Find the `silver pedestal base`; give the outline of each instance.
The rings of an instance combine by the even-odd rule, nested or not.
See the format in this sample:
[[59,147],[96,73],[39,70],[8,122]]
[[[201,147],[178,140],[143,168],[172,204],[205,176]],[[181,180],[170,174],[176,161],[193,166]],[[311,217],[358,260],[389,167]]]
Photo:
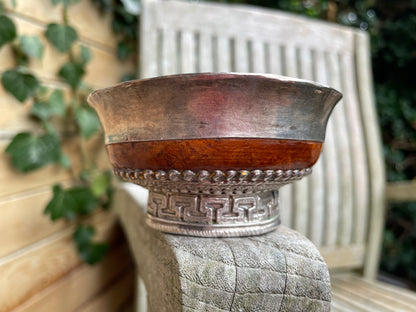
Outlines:
[[219,170],[210,171],[204,170],[196,172],[189,170],[178,171],[173,169],[169,171],[159,171],[122,168],[115,168],[114,173],[127,181],[143,186],[149,190],[147,223],[150,227],[164,232],[194,236],[211,237],[229,237],[258,235],[273,231],[280,223],[280,210],[278,200],[278,189],[284,185],[300,179],[312,173],[310,168],[290,170],[229,170],[224,172]]
[[280,223],[279,207],[278,202],[278,191],[269,191],[256,194],[231,194],[227,195],[203,194],[162,193],[150,191],[149,195],[148,206],[147,223],[150,227],[165,232],[185,235],[207,237],[230,237],[260,235],[275,230]]

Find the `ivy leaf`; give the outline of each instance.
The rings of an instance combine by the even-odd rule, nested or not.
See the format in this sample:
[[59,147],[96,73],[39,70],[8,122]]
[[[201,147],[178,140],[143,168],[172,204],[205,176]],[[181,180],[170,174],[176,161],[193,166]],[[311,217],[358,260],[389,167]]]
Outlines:
[[91,52],[89,48],[83,45],[81,45],[80,49],[81,49],[80,53],[81,59],[81,63],[85,65],[86,64],[91,60],[92,56]]
[[43,214],[49,214],[52,221],[54,221],[60,218],[65,218],[70,220],[75,218],[77,210],[77,204],[75,200],[70,195],[58,185],[53,185],[53,196],[51,200],[46,207]]
[[5,43],[13,41],[16,37],[16,29],[14,24],[12,20],[8,17],[4,15],[0,15],[0,49]]
[[45,209],[44,213],[49,214],[51,219],[54,221],[60,218],[72,219],[79,215],[83,215],[91,212],[95,210],[98,206],[98,200],[94,196],[88,187],[73,187],[66,190],[62,189],[58,184],[53,187],[53,197]]
[[68,25],[63,25],[52,23],[47,26],[47,29],[45,34],[47,38],[52,44],[53,46],[61,52],[67,52],[71,47],[74,42],[78,39],[78,35],[75,29]]
[[105,243],[92,243],[84,245],[78,249],[80,253],[81,258],[86,262],[91,265],[101,261],[105,256],[107,253],[109,249],[109,245]]
[[79,225],[73,235],[73,238],[77,245],[82,245],[90,243],[95,233],[95,229],[91,226],[83,225]]
[[134,52],[134,49],[128,44],[124,42],[119,42],[117,46],[117,56],[119,60],[125,60],[130,54]]
[[107,191],[107,190],[111,185],[111,176],[107,170],[106,172],[102,172],[95,176],[93,181],[92,182],[90,187],[93,194],[98,198],[104,195]]
[[39,87],[39,83],[36,77],[31,74],[27,73],[23,73],[19,71],[15,70],[6,70],[2,75],[2,83],[5,89],[13,95],[17,99],[21,102],[23,102],[35,93]]
[[59,72],[59,76],[63,78],[73,89],[77,89],[85,73],[85,69],[84,69],[83,65],[75,62],[68,62],[62,66]]
[[59,162],[64,168],[69,168],[71,165],[71,160],[66,154],[62,153],[61,153],[60,157]]
[[96,243],[92,242],[92,238],[95,233],[95,229],[91,226],[79,225],[73,236],[73,238],[76,244],[81,257],[84,261],[91,265],[101,261],[103,257],[107,254],[110,245],[103,243]]
[[61,116],[65,115],[66,109],[66,108],[64,96],[63,91],[55,89],[51,94],[49,98],[49,104],[51,109],[54,115],[55,114]]
[[88,139],[95,133],[100,129],[100,122],[98,118],[98,117],[93,109],[89,107],[81,107],[76,111],[76,115],[75,117],[78,125],[81,131],[82,136],[87,139]]
[[44,47],[42,43],[38,37],[34,36],[22,36],[18,39],[20,39],[20,45],[22,50],[26,55],[34,58],[41,59],[43,54]]
[[31,114],[37,117],[42,120],[47,120],[52,114],[49,103],[37,101],[33,104],[31,111]]
[[32,115],[33,115],[44,121],[48,120],[51,116],[56,115],[64,116],[66,108],[64,99],[63,94],[61,90],[54,90],[50,96],[48,102],[42,101],[35,101],[32,107],[31,111]]
[[47,134],[39,136],[36,136],[30,133],[21,133],[16,135],[6,149],[6,153],[10,155],[13,163],[16,168],[23,172],[28,172],[32,170],[40,168],[46,165],[46,164],[59,161],[61,153],[61,146],[59,138],[55,135],[51,134]]
[[99,203],[98,199],[94,196],[90,189],[91,188],[84,186],[86,187],[76,187],[70,188],[67,192],[75,201],[77,204],[76,210],[78,214],[83,214],[81,215],[87,214],[92,212],[97,208]]

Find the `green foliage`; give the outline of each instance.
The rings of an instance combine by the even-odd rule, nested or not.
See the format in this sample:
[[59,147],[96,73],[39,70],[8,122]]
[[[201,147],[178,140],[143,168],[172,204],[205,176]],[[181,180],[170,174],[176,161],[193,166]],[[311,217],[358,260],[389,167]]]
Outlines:
[[49,102],[48,103],[51,111],[51,115],[55,115],[64,116],[64,115],[66,111],[66,108],[63,91],[59,90],[54,90],[51,94],[49,98]]
[[3,72],[2,77],[2,81],[3,87],[17,99],[21,102],[23,102],[28,98],[35,94],[40,85],[38,79],[33,75],[29,73],[24,73],[19,70],[15,70],[14,69]]
[[47,133],[43,135],[37,136],[31,133],[19,133],[6,148],[6,152],[10,155],[13,163],[16,168],[23,172],[28,172],[42,167],[50,163],[55,163],[60,161],[61,157],[60,139],[54,134]]
[[104,171],[106,172],[101,172],[95,176],[91,184],[91,192],[97,197],[101,197],[109,193],[108,192],[108,191],[111,187],[111,173],[108,171]]
[[8,17],[4,15],[0,15],[0,49],[5,43],[13,41],[16,37],[16,29],[14,24],[12,20]]
[[73,238],[76,244],[80,254],[83,260],[89,264],[94,264],[100,261],[107,253],[109,248],[108,244],[96,243],[92,242],[92,238],[95,234],[95,230],[93,227],[85,225],[80,225],[74,233]]
[[124,60],[128,58],[134,50],[134,47],[124,42],[119,42],[117,46],[117,55],[120,60]]
[[101,126],[100,122],[98,118],[98,117],[93,109],[89,107],[79,107],[76,112],[76,116],[75,117],[78,125],[81,131],[82,136],[87,139],[88,139],[99,130],[100,130]]
[[78,35],[74,28],[68,25],[62,25],[53,23],[48,25],[46,30],[45,35],[52,45],[61,52],[68,52],[72,46],[78,38]]
[[396,204],[390,211],[387,220],[387,228],[384,234],[384,240],[381,263],[381,268],[385,271],[392,273],[392,274],[406,278],[411,282],[413,281],[413,286],[416,290],[416,248],[416,203],[408,203],[406,204]]
[[66,107],[62,90],[54,90],[47,101],[43,100],[35,100],[31,110],[31,114],[41,120],[46,121],[53,116],[64,116],[66,111]]
[[80,50],[81,48],[80,57],[80,63],[85,65],[86,64],[91,60],[92,56],[92,54],[89,48],[83,45],[81,45]]
[[65,5],[66,6],[80,2],[80,0],[51,0],[51,3],[54,5],[61,4],[61,3]]
[[29,57],[40,59],[42,58],[44,47],[42,43],[38,37],[34,36],[22,36],[19,38],[21,50]]
[[77,89],[79,86],[83,77],[85,74],[85,69],[83,64],[81,63],[69,61],[63,65],[59,71],[59,76],[65,80],[72,88],[73,89]]
[[80,215],[85,215],[92,212],[98,208],[99,200],[92,192],[89,187],[85,186],[75,187],[70,188],[66,190],[62,189],[58,184],[53,187],[53,196],[51,200],[46,207],[44,212],[49,215],[52,220],[54,221],[58,219],[63,218],[71,220]]
[[137,39],[138,19],[137,14],[131,14],[131,10],[127,10],[125,5],[129,6],[130,3],[136,2],[136,0],[132,1],[124,2],[120,0],[92,0],[102,11],[111,13],[113,17],[112,23],[112,27],[115,33],[120,40],[118,45],[117,54],[120,59],[123,60],[136,55],[137,53]]
[[[5,90],[10,93],[21,102],[29,100],[31,104],[30,113],[34,120],[39,122],[39,134],[26,132],[17,134],[6,149],[12,163],[19,171],[28,172],[55,163],[67,168],[71,167],[72,162],[70,158],[62,152],[61,147],[62,136],[68,132],[71,136],[70,141],[78,140],[82,170],[78,177],[78,169],[72,168],[74,182],[77,186],[65,189],[58,185],[53,186],[53,196],[44,211],[53,221],[59,219],[74,220],[79,227],[74,235],[74,239],[81,256],[87,262],[92,264],[100,260],[107,253],[108,245],[91,241],[95,230],[91,226],[86,227],[82,224],[88,215],[99,208],[106,209],[110,206],[113,191],[111,175],[108,171],[102,172],[98,170],[88,154],[84,141],[89,138],[100,129],[100,123],[94,111],[86,105],[86,96],[91,90],[82,80],[86,71],[85,67],[93,56],[89,48],[83,45],[78,45],[74,48],[78,38],[76,30],[69,25],[68,6],[80,0],[51,0],[53,5],[61,4],[63,24],[49,24],[45,32],[45,37],[59,52],[68,54],[68,61],[59,70],[58,74],[71,88],[71,98],[67,104],[62,90],[51,90],[41,85],[35,75],[28,70],[27,66],[32,59],[39,59],[43,57],[44,47],[40,38],[26,35],[18,36],[12,19],[3,15],[3,6],[0,0],[0,47],[7,44],[13,53],[16,66],[2,73],[1,82]],[[58,132],[53,125],[57,122],[61,125]]]

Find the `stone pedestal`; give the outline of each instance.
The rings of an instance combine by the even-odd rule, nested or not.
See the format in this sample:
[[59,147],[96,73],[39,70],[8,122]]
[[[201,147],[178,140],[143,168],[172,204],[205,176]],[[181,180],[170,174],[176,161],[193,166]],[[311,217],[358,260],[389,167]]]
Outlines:
[[274,311],[287,312],[302,311],[315,312],[330,311],[331,288],[328,269],[317,249],[311,242],[298,233],[284,226],[279,226],[277,230],[264,235],[238,238],[204,238],[167,234],[155,230],[146,225],[147,190],[131,184],[123,184],[118,190],[115,200],[117,212],[125,231],[135,258],[139,275],[143,280],[147,290],[148,311],[162,312],[189,311]]

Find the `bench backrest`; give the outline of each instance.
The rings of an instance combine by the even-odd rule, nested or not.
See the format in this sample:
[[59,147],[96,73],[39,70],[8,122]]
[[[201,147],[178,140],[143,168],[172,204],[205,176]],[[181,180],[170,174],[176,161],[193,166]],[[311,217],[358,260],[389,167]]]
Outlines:
[[277,11],[244,6],[233,6],[209,3],[151,0],[145,0],[143,4],[140,35],[140,68],[141,78],[178,73],[203,72],[240,72],[271,73],[313,80],[330,86],[343,92],[344,98],[336,107],[328,125],[324,150],[310,177],[281,189],[281,206],[282,222],[309,237],[320,249],[330,268],[364,268],[367,276],[374,276],[377,266],[383,220],[384,171],[380,138],[373,98],[368,38],[367,33],[353,29]]

